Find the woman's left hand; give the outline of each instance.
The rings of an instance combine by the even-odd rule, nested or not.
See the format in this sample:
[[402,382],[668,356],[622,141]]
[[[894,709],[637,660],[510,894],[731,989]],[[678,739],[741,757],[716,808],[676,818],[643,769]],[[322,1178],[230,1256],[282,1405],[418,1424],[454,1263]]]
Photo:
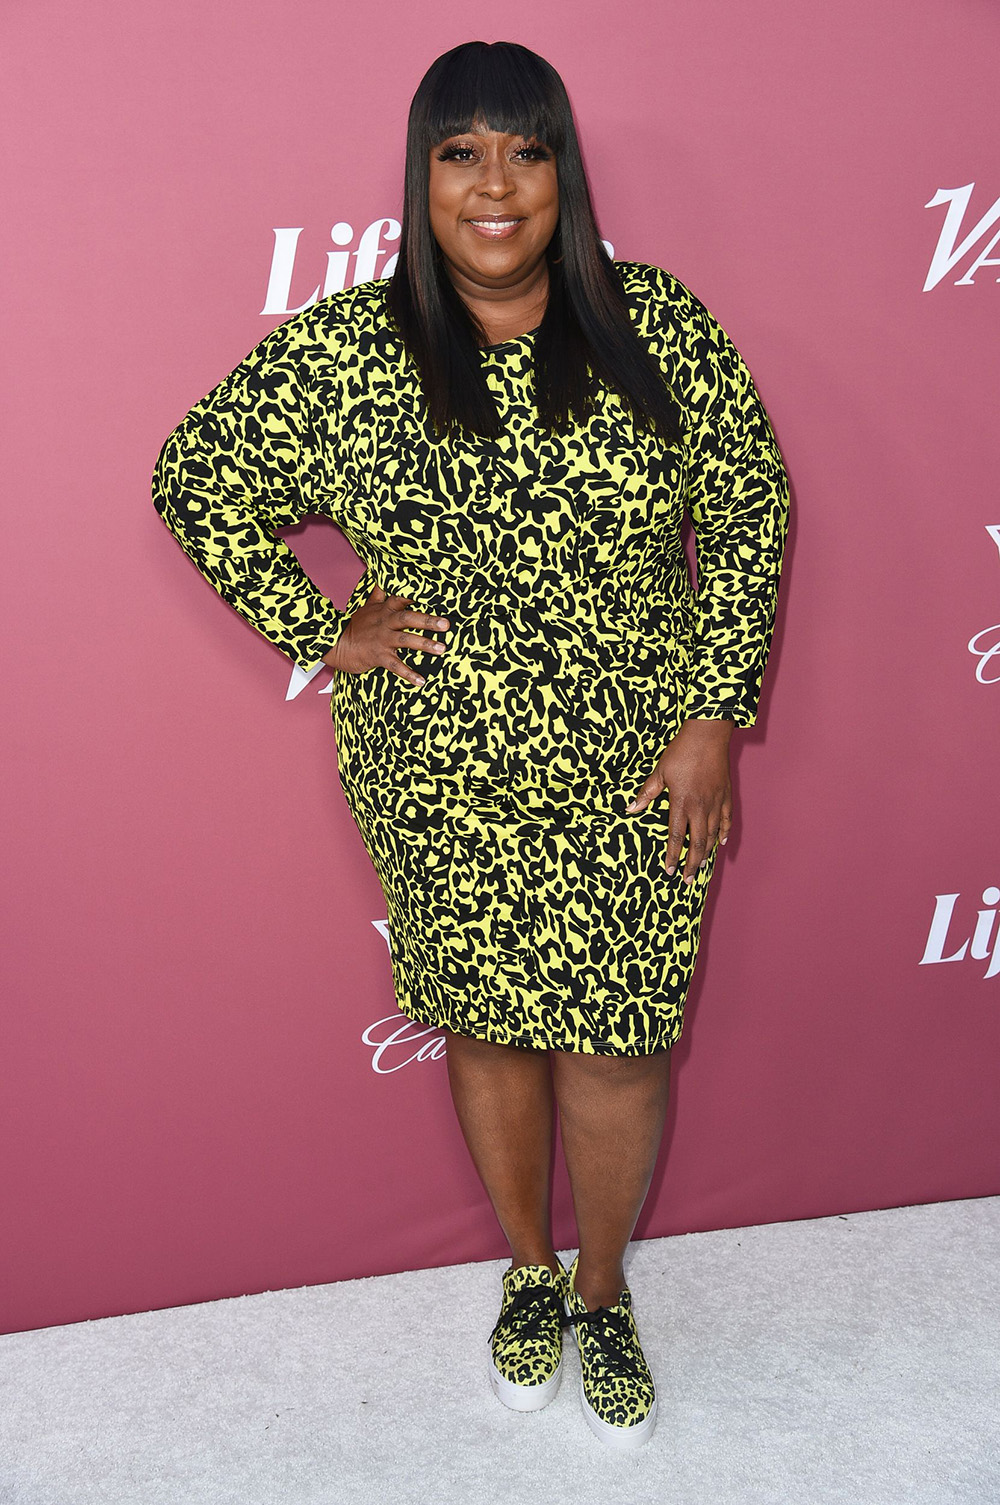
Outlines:
[[682,726],[658,760],[652,773],[644,782],[635,798],[626,808],[626,813],[639,813],[666,789],[669,796],[669,836],[665,866],[671,876],[676,869],[685,835],[689,835],[689,846],[683,874],[685,883],[693,882],[699,868],[718,840],[722,846],[727,840],[732,821],[732,790],[729,763],[729,745],[733,729],[732,721],[688,719]]

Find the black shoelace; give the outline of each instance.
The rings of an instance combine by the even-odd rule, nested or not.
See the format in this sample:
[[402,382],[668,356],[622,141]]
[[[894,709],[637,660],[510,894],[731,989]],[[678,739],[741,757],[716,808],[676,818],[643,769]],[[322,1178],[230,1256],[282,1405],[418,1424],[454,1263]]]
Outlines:
[[543,1340],[550,1336],[549,1328],[554,1316],[561,1327],[566,1321],[561,1303],[555,1290],[543,1285],[526,1285],[516,1292],[509,1306],[498,1319],[491,1334],[491,1340],[501,1328],[510,1327],[515,1329],[519,1337]]
[[600,1306],[596,1309],[564,1317],[564,1325],[584,1324],[598,1345],[602,1368],[608,1377],[621,1378],[644,1382],[646,1377],[626,1313]]

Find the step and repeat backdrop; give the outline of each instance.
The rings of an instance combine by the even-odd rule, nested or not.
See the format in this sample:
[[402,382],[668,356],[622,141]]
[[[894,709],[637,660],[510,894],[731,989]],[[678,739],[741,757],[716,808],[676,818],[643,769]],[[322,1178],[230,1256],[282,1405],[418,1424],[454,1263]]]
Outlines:
[[[637,0],[625,17],[598,4],[554,0],[487,33],[442,4],[155,4],[39,2],[4,12],[7,177],[5,553],[6,796],[0,1328],[14,1330],[390,1271],[501,1256],[506,1251],[454,1120],[440,1035],[401,1017],[393,1000],[384,900],[339,785],[327,674],[298,671],[212,592],[154,514],[149,479],[163,439],[274,325],[325,294],[391,273],[398,243],[405,120],[414,88],[434,56],[476,36],[522,41],[557,66],[573,99],[603,236],[619,256],[669,268],[710,307],[750,364],[792,477],[794,517],[780,613],[759,726],[737,736],[737,828],[713,886],[698,974],[677,1051],[664,1153],[636,1234],[639,1238],[1000,1192],[1000,851],[996,840],[1000,694],[1000,512],[996,420],[1000,298],[1000,157],[993,147],[1000,12],[979,0],[915,0],[906,11],[846,0],[812,10],[792,0]],[[284,534],[319,587],[343,607],[362,565],[334,526],[315,520]],[[572,1246],[571,1202],[561,1170],[555,1185],[557,1242]]]

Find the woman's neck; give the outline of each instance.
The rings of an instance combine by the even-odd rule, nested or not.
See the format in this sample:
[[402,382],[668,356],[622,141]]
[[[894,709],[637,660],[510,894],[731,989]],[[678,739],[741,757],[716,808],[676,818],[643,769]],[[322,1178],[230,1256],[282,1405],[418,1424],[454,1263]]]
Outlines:
[[533,278],[530,284],[513,289],[493,290],[481,288],[468,283],[457,287],[460,295],[483,329],[485,345],[498,344],[536,329],[541,323],[547,303],[549,282],[547,265],[543,260],[539,269],[539,275]]

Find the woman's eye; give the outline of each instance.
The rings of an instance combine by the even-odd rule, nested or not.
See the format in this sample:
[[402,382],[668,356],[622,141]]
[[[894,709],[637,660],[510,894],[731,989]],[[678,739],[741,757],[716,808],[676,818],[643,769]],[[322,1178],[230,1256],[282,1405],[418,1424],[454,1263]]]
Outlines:
[[[442,148],[438,153],[438,161],[456,161],[465,162],[475,157],[476,153],[475,149],[469,146],[452,145]],[[519,147],[513,153],[513,157],[525,160],[547,160],[550,156],[548,149],[543,146],[535,144]]]

